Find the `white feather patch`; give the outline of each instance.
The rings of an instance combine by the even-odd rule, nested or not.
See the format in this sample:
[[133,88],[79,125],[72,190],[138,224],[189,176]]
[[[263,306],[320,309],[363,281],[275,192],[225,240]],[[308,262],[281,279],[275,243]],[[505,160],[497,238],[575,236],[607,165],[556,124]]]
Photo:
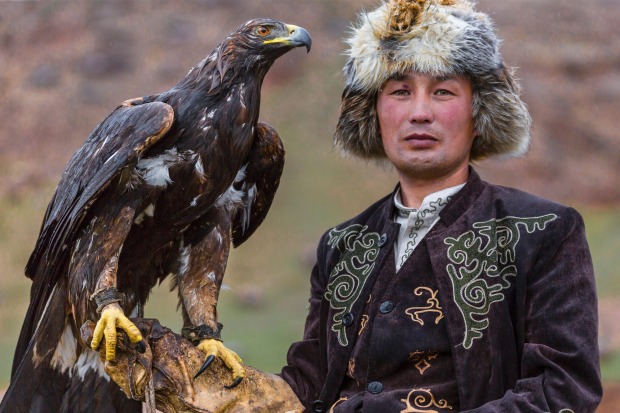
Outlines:
[[182,277],[187,274],[190,268],[190,261],[191,247],[189,246],[184,247],[182,246],[181,248],[179,260],[180,261],[179,276],[180,277]]
[[240,91],[240,100],[239,100],[241,105],[243,109],[246,109],[244,94],[244,90],[241,86]]
[[134,171],[134,174],[139,176],[143,181],[150,185],[162,187],[169,185],[172,181],[169,175],[169,168],[174,164],[181,160],[176,148],[172,148],[161,155],[151,158],[140,159]]
[[201,157],[197,153],[195,163],[195,169],[196,173],[201,179],[204,178],[205,174],[204,169],[204,165]]
[[207,274],[207,278],[212,282],[215,282],[216,280],[216,274],[212,271]]
[[244,209],[242,215],[242,222],[243,234],[247,230],[250,224],[251,211],[253,203],[256,197],[257,193],[257,189],[255,184],[247,190],[247,201]]
[[230,210],[238,207],[242,204],[244,196],[243,191],[237,190],[234,187],[234,183],[242,182],[245,178],[247,163],[238,171],[233,183],[229,187],[224,193],[219,196],[215,202],[216,206],[224,206]]
[[151,203],[146,207],[144,211],[143,211],[146,216],[153,217],[154,215],[154,208],[155,208],[154,204]]
[[200,199],[201,195],[197,195],[199,196],[194,197],[191,202],[190,205],[192,207],[196,207],[197,205],[198,200]]
[[143,221],[145,217],[145,216],[152,217],[154,216],[154,208],[155,208],[154,204],[149,204],[134,220],[134,224],[140,225]]
[[73,334],[70,324],[65,320],[65,327],[50,362],[51,367],[63,373],[69,371],[71,376],[71,371],[76,361],[77,341]]
[[223,241],[222,235],[220,231],[217,231],[216,234],[216,238],[218,243],[221,244]]
[[94,372],[107,381],[111,380],[104,369],[104,366],[99,357],[99,353],[93,350],[86,348],[80,355],[73,369],[73,373],[78,375],[82,379],[84,379],[86,374],[90,371]]

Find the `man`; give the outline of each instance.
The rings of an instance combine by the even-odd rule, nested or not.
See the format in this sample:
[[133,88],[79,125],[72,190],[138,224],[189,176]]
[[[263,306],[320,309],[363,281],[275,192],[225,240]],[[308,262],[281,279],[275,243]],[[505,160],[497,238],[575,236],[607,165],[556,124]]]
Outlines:
[[499,41],[487,15],[477,12],[467,0],[400,0],[384,3],[374,11],[363,14],[349,41],[349,58],[345,68],[346,82],[335,142],[342,151],[365,159],[388,160],[398,173],[399,183],[395,191],[352,219],[325,233],[320,242],[311,281],[310,307],[303,340],[292,345],[282,375],[305,407],[314,412],[594,412],[601,396],[597,341],[597,306],[592,266],[581,217],[575,210],[511,189],[483,182],[469,164],[486,157],[523,155],[529,146],[530,118],[510,69],[504,66],[499,50]]

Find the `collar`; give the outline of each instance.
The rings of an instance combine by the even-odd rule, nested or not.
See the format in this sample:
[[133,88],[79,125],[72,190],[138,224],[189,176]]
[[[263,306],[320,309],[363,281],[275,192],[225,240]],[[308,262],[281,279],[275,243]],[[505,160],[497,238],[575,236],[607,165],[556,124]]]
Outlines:
[[413,213],[420,211],[428,211],[428,216],[433,216],[439,213],[447,203],[447,200],[460,191],[465,185],[465,183],[437,191],[426,196],[423,200],[419,208],[410,208],[403,205],[402,202],[400,186],[398,186],[393,196],[393,200],[396,212],[395,217],[408,218]]
[[469,170],[469,178],[462,190],[455,194],[450,203],[440,212],[440,221],[447,227],[451,226],[461,216],[474,205],[475,201],[480,195],[486,185],[475,170],[470,165]]
[[[475,201],[481,194],[487,184],[480,177],[473,167],[469,167],[469,177],[463,188],[454,195],[448,205],[443,209],[439,215],[440,219],[441,227],[448,227],[458,220],[458,218],[471,208]],[[381,206],[378,212],[389,221],[394,222],[392,218],[396,216],[396,212],[397,208],[394,201],[394,196],[401,186],[397,184],[391,194],[376,202]],[[399,226],[394,223],[397,228]]]

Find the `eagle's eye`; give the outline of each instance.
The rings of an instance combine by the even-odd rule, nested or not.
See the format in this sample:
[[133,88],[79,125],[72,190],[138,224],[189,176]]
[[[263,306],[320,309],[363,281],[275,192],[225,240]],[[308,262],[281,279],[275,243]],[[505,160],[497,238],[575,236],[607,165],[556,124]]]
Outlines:
[[259,26],[256,30],[256,34],[259,36],[264,37],[270,34],[271,32],[271,28],[266,26]]

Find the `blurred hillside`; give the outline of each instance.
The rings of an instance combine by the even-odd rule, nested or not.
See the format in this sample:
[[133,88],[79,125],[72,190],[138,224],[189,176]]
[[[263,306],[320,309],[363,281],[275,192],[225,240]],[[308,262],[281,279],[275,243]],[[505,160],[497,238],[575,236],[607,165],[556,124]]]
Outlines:
[[[331,138],[338,114],[342,80],[340,72],[344,60],[342,40],[360,7],[372,8],[379,0],[113,0],[109,1],[0,1],[0,329],[0,387],[7,382],[14,343],[26,308],[29,283],[22,270],[34,243],[43,213],[66,162],[94,128],[120,101],[169,89],[211,50],[221,39],[245,21],[262,15],[306,27],[314,39],[311,53],[298,49],[278,60],[264,82],[261,118],[278,129],[287,150],[287,162],[279,191],[268,218],[250,241],[233,253],[225,281],[232,289],[222,293],[221,316],[225,324],[224,337],[253,366],[274,371],[282,364],[289,341],[301,338],[314,247],[323,231],[349,217],[392,189],[395,181],[391,172],[362,162],[341,158],[332,151]],[[519,188],[578,207],[586,217],[602,295],[620,294],[616,279],[620,241],[620,183],[617,172],[620,159],[620,0],[503,0],[480,0],[478,8],[491,14],[504,41],[502,49],[506,63],[517,68],[534,121],[532,150],[525,159],[481,162],[477,169],[490,181]],[[180,315],[175,312],[175,296],[163,285],[147,306],[147,315],[159,317],[165,325],[178,326]]]
[[[12,195],[54,184],[68,159],[93,128],[116,104],[127,98],[167,90],[210,51],[223,36],[248,19],[262,15],[296,23],[309,29],[316,43],[309,57],[299,51],[280,60],[267,80],[265,92],[280,85],[289,89],[290,107],[297,113],[320,109],[325,126],[333,128],[341,86],[342,40],[356,11],[365,5],[371,7],[375,1],[281,0],[257,1],[228,0],[176,1],[92,1],[0,2],[0,155],[0,195]],[[516,66],[524,87],[524,97],[534,117],[534,142],[530,155],[521,161],[483,163],[482,173],[498,182],[522,188],[553,199],[583,203],[620,202],[620,188],[617,171],[620,164],[620,131],[617,113],[620,106],[620,46],[620,0],[579,1],[575,0],[538,0],[480,1],[479,8],[492,14],[504,42],[503,53],[507,64]],[[331,128],[326,133],[302,137],[320,147],[330,148]],[[313,82],[311,96],[301,96],[299,91]],[[315,130],[297,128],[293,136]],[[271,115],[273,108],[264,104],[263,113]]]

